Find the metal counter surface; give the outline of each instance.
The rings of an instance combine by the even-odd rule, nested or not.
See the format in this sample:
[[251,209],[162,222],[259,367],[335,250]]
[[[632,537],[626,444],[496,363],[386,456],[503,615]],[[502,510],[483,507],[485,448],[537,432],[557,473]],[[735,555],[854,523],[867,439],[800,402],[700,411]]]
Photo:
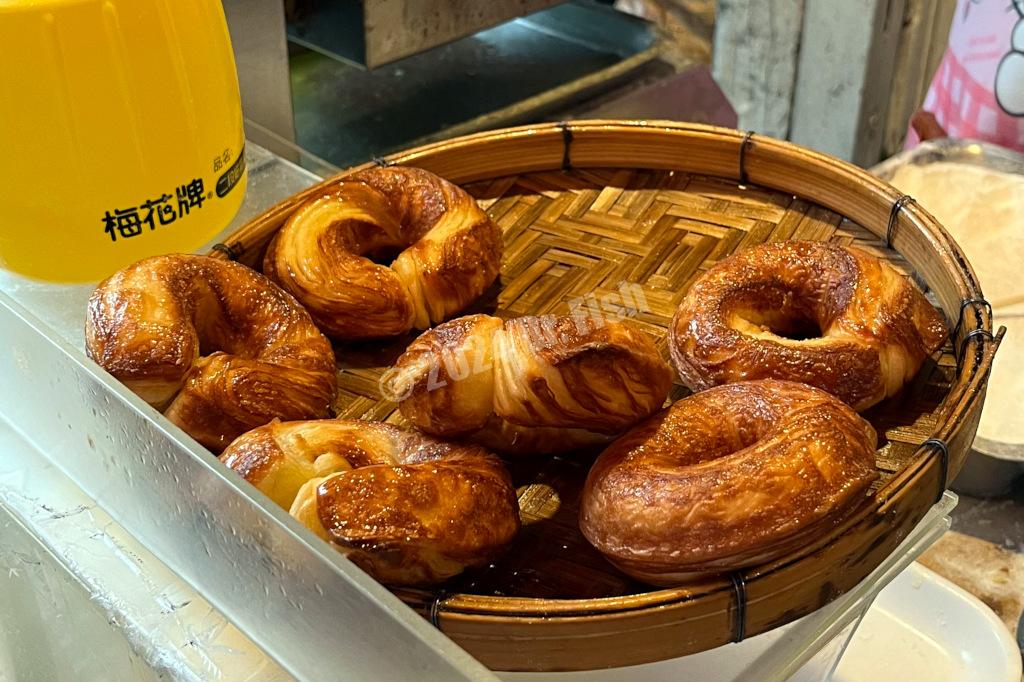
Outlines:
[[[27,568],[39,560],[18,547],[43,547],[58,584],[78,584],[140,661],[172,679],[326,679],[344,675],[361,679],[494,679],[492,674],[374,580],[315,538],[284,512],[225,470],[202,448],[84,356],[82,324],[91,285],[53,285],[0,274],[0,504],[5,521],[0,524],[0,564],[17,572],[19,556],[28,556]],[[249,177],[244,205],[225,234],[275,202],[314,182],[319,178],[251,144],[246,149]],[[43,603],[38,611],[45,617],[63,618],[60,608]],[[26,641],[13,629],[3,633],[18,642]],[[12,656],[30,655],[18,644]],[[96,641],[117,642],[117,636],[100,637]],[[14,613],[5,625],[20,622]]]
[[[281,680],[342,672],[330,663],[348,659],[350,674],[375,672],[377,677],[398,671],[425,679],[493,679],[486,670],[373,581],[326,548],[313,547],[317,565],[299,568],[274,555],[291,547],[308,550],[301,529],[281,510],[269,509],[269,521],[246,511],[247,502],[264,505],[244,484],[220,478],[181,433],[158,425],[142,426],[154,411],[101,377],[77,378],[82,358],[84,308],[93,285],[51,285],[0,273],[0,291],[18,302],[14,307],[0,304],[0,341],[4,341],[0,396],[0,570],[8,572],[9,583],[30,573],[48,587],[53,602],[37,604],[39,614],[56,614],[69,605],[77,613],[59,632],[90,629],[81,646],[121,652],[108,671],[136,671],[146,667],[176,679]],[[271,204],[315,182],[318,178],[250,143],[246,151],[250,174],[245,202],[225,235]],[[334,633],[339,649],[362,644],[362,651],[344,651],[322,661],[306,661],[314,642],[297,636],[312,621],[310,636],[331,637],[315,631],[331,611],[362,615],[344,621],[354,632]],[[179,465],[192,466],[196,481],[181,483],[195,493],[196,508],[176,509],[171,498],[146,488],[150,484],[177,485]],[[963,523],[987,532],[993,528],[985,519],[1006,518],[1006,502],[967,503]],[[236,566],[237,575],[200,575],[197,570],[225,569],[247,547],[253,551],[253,566]],[[123,515],[143,499],[165,518],[135,519]],[[203,487],[215,484],[232,496],[227,501],[202,502]],[[1006,531],[1021,541],[1024,506],[1019,500],[1010,505],[1019,514],[1016,526]],[[81,679],[96,661],[83,656],[82,668],[58,679]],[[934,514],[927,537],[932,540],[951,504]],[[282,647],[266,646],[273,633],[297,640]],[[26,639],[0,626],[0,643]],[[224,513],[230,533],[210,520],[211,513]],[[117,461],[128,456],[141,458],[148,470]],[[820,638],[819,626],[793,629]],[[34,319],[24,325],[16,320],[26,309]],[[11,656],[34,656],[19,644]],[[139,528],[170,537],[155,541]],[[49,410],[48,419],[36,420],[33,412]],[[89,609],[80,608],[81,594],[88,595]],[[247,601],[251,609],[240,612],[238,600]],[[288,609],[300,611],[288,623]]]

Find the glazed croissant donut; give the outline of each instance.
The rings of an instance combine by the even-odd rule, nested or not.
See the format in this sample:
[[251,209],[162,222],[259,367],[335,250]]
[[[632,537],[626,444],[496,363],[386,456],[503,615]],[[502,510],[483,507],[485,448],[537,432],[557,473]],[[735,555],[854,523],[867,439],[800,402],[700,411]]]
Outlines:
[[412,343],[381,382],[387,394],[398,400],[401,414],[423,432],[448,437],[464,437],[499,451],[536,454],[562,451],[605,441],[662,407],[671,383],[671,370],[662,359],[649,336],[625,323],[587,318],[528,316],[505,321],[485,314],[457,318],[424,333]]
[[167,255],[145,259],[127,267],[100,283],[89,299],[85,333],[87,354],[94,360],[202,444],[219,453],[235,436],[278,417],[294,419],[327,416],[336,391],[336,369],[332,347],[299,304],[264,276],[235,262],[194,255]]
[[388,424],[353,420],[320,420],[282,423],[276,421],[240,436],[221,454],[221,460],[321,537],[345,552],[352,561],[384,583],[409,585],[438,582],[493,559],[518,531],[520,523],[516,495],[506,470],[497,458],[476,446],[450,444]]
[[774,378],[803,382],[831,392],[859,412],[898,392],[917,372],[926,358],[941,346],[947,335],[944,318],[905,277],[886,263],[858,249],[819,242],[785,241],[763,244],[724,259],[701,276],[690,288],[671,322],[669,342],[672,360],[684,384],[696,392],[726,382],[764,378]]
[[[274,237],[264,258],[264,272],[300,301],[327,335],[339,339],[377,338],[401,334],[413,328],[424,329],[455,314],[480,295],[492,284],[498,274],[502,250],[502,233],[464,190],[433,174],[417,168],[393,167],[362,170],[346,177],[298,208]],[[373,262],[370,257],[394,249],[403,249],[390,267]]]
[[678,583],[695,573],[730,571],[780,557],[837,522],[860,501],[877,475],[874,468],[876,435],[870,424],[833,396],[804,384],[772,380],[727,384],[687,397],[623,435],[600,455],[589,474],[582,497],[580,519],[582,533],[606,558],[626,573],[642,581],[659,585]]

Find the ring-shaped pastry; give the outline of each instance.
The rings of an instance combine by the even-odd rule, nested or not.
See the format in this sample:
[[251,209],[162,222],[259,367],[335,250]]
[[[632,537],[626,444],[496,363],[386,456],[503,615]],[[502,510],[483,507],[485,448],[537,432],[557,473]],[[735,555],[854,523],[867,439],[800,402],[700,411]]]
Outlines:
[[776,558],[825,533],[859,502],[877,476],[875,465],[876,434],[871,425],[835,397],[807,385],[773,380],[732,383],[706,390],[679,401],[620,437],[600,455],[589,474],[581,500],[580,523],[584,536],[615,565],[638,580],[659,585],[678,583],[697,573],[731,571]]
[[439,582],[494,558],[517,533],[520,525],[517,499],[508,474],[500,460],[477,446],[447,443],[385,423],[350,420],[320,420],[270,424],[242,435],[223,452],[221,460],[377,579],[390,584],[425,584]]
[[698,278],[687,292],[670,325],[669,345],[672,361],[683,383],[695,392],[733,381],[771,378],[808,383],[836,395],[859,412],[898,392],[948,336],[944,318],[912,283],[889,264],[857,248],[813,241],[785,241],[763,244],[727,257]]
[[178,254],[152,257],[126,267],[99,284],[89,299],[85,334],[87,355],[204,445],[217,452],[242,433],[277,418],[292,419],[327,417],[336,392],[335,356],[329,343],[300,305],[266,277],[238,263],[203,256]]
[[[264,272],[301,302],[327,336],[342,340],[379,338],[403,334],[413,328],[424,329],[456,314],[477,298],[497,279],[502,251],[501,231],[463,189],[425,170],[406,167],[372,168],[351,174],[302,204],[286,221],[268,247],[263,264]],[[399,251],[391,265],[374,261]]]
[[554,315],[527,316],[506,320],[486,315],[468,315],[452,320],[423,333],[406,350],[383,379],[387,394],[398,401],[402,415],[419,429],[438,436],[464,438],[501,452],[513,454],[553,453],[606,442],[664,406],[671,383],[671,369],[662,358],[652,338],[626,321]]

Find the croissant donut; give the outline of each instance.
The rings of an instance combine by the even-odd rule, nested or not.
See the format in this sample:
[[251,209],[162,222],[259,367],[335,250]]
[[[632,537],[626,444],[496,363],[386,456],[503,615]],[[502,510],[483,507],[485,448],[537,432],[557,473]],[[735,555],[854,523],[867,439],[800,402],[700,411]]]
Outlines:
[[411,344],[382,381],[386,393],[395,398],[404,417],[424,432],[447,437],[464,437],[503,452],[551,453],[605,441],[662,407],[671,383],[671,370],[661,358],[651,338],[625,323],[588,318],[529,316],[505,321],[488,315],[472,315],[456,319],[425,332]]
[[941,346],[947,335],[944,318],[907,279],[886,263],[858,249],[819,242],[785,241],[763,244],[724,259],[697,279],[683,300],[670,325],[669,346],[673,362],[683,383],[695,392],[728,382],[766,377],[808,383],[836,395],[859,412],[898,392],[917,372],[926,358]]
[[[416,168],[391,167],[363,170],[345,178],[300,206],[281,228],[270,245],[264,259],[263,271],[301,302],[328,336],[339,339],[365,339],[398,335],[413,328],[424,329],[455,314],[480,295],[493,283],[499,271],[502,248],[501,231],[464,190],[433,174]],[[403,250],[390,266],[375,263],[371,257],[393,250]]]
[[627,574],[656,586],[677,583],[696,573],[729,571],[778,558],[825,531],[862,499],[875,477],[874,460],[876,435],[871,425],[833,396],[806,385],[773,379],[719,386],[683,399],[620,437],[600,455],[589,474],[582,496],[580,522],[582,533],[606,558]]
[[351,560],[382,582],[393,584],[422,584],[440,582],[468,568],[490,562],[517,533],[520,525],[516,495],[502,462],[477,446],[450,444],[385,423],[350,420],[323,420],[282,423],[276,421],[240,436],[223,453],[220,459],[314,532],[346,553]]
[[87,355],[202,444],[219,453],[235,436],[278,417],[292,419],[327,416],[336,391],[335,360],[332,347],[299,304],[265,277],[235,262],[194,255],[165,255],[142,260],[119,271],[101,283],[90,296],[85,331]]

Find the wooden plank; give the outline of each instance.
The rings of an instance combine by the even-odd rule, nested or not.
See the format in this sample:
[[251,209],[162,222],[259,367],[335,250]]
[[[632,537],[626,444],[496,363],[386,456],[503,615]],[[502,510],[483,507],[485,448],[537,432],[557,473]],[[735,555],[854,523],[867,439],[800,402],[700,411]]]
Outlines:
[[906,0],[817,0],[805,6],[789,139],[862,165],[870,165],[879,159],[894,63]]
[[910,117],[921,105],[933,74],[946,47],[952,13],[955,9],[956,0],[906,0],[906,6],[892,80],[890,101],[883,138],[882,153],[887,157],[899,151],[904,141]]
[[713,75],[728,97],[739,117],[738,127],[785,139],[789,132],[791,107],[804,11],[804,0],[722,0],[719,5],[715,28],[713,64]]
[[948,46],[949,37],[954,16],[958,5],[957,0],[938,0],[935,16],[932,27],[932,33],[925,61],[927,65],[927,77],[920,90],[920,101],[924,101],[932,78],[937,71],[939,64],[944,56]]
[[546,8],[564,0],[492,0],[488,2],[477,2],[473,0],[363,0],[366,66],[373,68],[415,54],[514,18]]
[[930,80],[945,48],[956,0],[816,0],[805,5],[806,0],[724,0],[720,3],[716,25],[713,74],[739,115],[739,127],[798,142],[866,166],[900,149],[909,119],[922,102]]

